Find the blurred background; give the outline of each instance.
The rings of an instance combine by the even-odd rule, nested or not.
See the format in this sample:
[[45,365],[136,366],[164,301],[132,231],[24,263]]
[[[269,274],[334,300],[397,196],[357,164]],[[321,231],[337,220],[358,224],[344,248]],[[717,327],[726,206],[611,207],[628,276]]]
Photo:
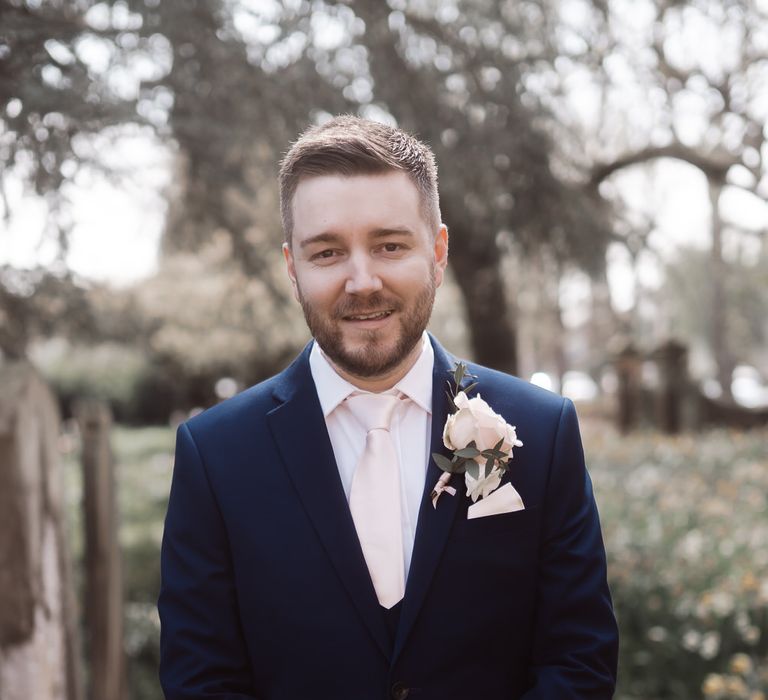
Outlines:
[[430,144],[439,164],[442,214],[451,234],[450,275],[440,292],[431,327],[451,351],[530,380],[576,400],[604,527],[611,585],[622,634],[619,698],[763,698],[768,691],[768,9],[767,0],[282,0],[0,0],[0,698],[157,700],[159,545],[171,473],[175,426],[186,417],[284,368],[309,337],[283,271],[276,177],[278,160],[302,129],[345,111],[404,127]]

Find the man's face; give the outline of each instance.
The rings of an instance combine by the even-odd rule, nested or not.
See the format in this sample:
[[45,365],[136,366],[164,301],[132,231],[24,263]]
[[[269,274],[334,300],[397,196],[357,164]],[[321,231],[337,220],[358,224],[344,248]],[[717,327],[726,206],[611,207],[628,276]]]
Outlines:
[[418,190],[404,172],[392,171],[384,174],[352,176],[328,175],[312,177],[300,181],[292,203],[294,224],[291,247],[284,245],[284,253],[297,300],[301,303],[308,326],[321,347],[337,367],[354,377],[373,378],[386,376],[407,363],[430,317],[436,289],[442,282],[447,260],[447,232],[444,226],[433,232],[421,216]]

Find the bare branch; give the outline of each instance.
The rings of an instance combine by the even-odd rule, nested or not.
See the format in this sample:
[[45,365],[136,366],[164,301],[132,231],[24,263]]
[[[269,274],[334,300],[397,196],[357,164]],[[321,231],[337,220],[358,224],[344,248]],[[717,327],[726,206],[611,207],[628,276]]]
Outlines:
[[615,172],[621,169],[660,158],[668,158],[685,161],[698,168],[710,179],[724,181],[728,169],[739,162],[735,157],[727,158],[720,158],[705,155],[680,143],[674,143],[663,146],[651,146],[638,151],[626,154],[609,163],[599,164],[593,168],[590,183],[593,187],[596,187]]

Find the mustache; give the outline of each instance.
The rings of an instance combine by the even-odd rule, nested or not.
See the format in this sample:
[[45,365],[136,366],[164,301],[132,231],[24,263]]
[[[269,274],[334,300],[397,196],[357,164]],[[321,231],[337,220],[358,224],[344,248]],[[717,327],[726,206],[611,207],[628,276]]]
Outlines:
[[398,311],[402,308],[400,302],[380,294],[376,293],[369,296],[364,300],[351,296],[346,297],[338,302],[334,310],[334,318],[341,319],[353,315],[358,315],[369,314],[384,311]]

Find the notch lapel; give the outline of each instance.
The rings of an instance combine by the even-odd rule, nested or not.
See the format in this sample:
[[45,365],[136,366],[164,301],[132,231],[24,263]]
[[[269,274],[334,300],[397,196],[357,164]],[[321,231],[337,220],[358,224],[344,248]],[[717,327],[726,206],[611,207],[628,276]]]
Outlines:
[[362,552],[343,488],[309,365],[310,343],[299,357],[284,373],[283,380],[275,391],[275,396],[283,403],[267,414],[268,422],[289,476],[326,552],[357,610],[383,654],[389,659],[391,654],[391,644],[388,632]]
[[455,361],[430,334],[434,352],[431,441],[425,486],[420,507],[413,553],[393,655],[393,664],[399,655],[415,622],[437,568],[456,514],[458,503],[464,492],[458,483],[457,476],[453,475],[450,483],[458,488],[456,495],[443,494],[438,501],[437,508],[433,507],[430,494],[443,472],[437,466],[431,456],[434,451],[451,458],[451,453],[443,444],[442,435],[449,408],[446,392],[448,388],[446,382],[450,380],[450,371]]

